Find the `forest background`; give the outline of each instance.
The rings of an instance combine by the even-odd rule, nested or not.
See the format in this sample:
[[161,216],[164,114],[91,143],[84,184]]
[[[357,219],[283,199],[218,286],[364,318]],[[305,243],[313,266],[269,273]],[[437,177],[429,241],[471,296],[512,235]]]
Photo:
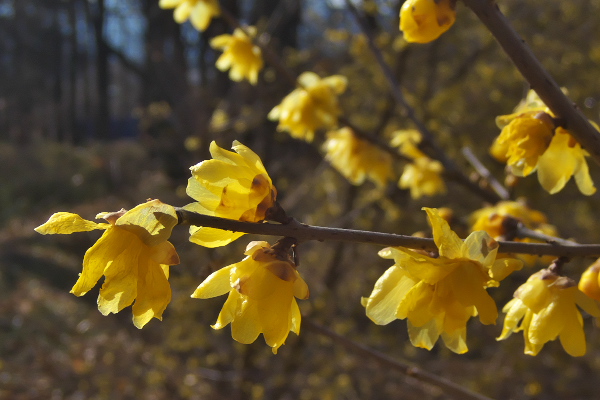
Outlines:
[[[275,357],[260,339],[250,346],[234,343],[227,330],[211,330],[222,300],[200,301],[188,298],[193,288],[214,270],[239,260],[247,241],[211,250],[188,243],[185,229],[176,229],[172,239],[183,261],[172,269],[173,300],[162,322],[154,321],[141,331],[132,326],[128,312],[102,317],[95,308],[96,292],[79,299],[67,293],[79,274],[83,253],[99,236],[93,233],[67,237],[41,237],[32,231],[54,211],[73,211],[91,220],[97,212],[130,208],[152,197],[177,206],[186,204],[185,186],[191,165],[207,158],[211,139],[226,148],[237,139],[259,153],[280,193],[279,198],[289,215],[310,224],[409,234],[428,228],[421,207],[451,207],[462,219],[483,205],[482,199],[449,182],[449,194],[412,200],[409,191],[390,188],[382,198],[370,183],[354,187],[324,161],[318,145],[295,140],[278,131],[266,115],[292,89],[274,68],[267,66],[256,86],[232,82],[213,65],[220,54],[207,45],[211,37],[232,31],[223,19],[216,19],[203,35],[187,24],[175,24],[171,11],[160,10],[156,0],[0,0],[0,242],[0,399],[117,399],[282,398],[299,399],[434,398],[445,398],[445,393],[353,353],[315,331],[303,327],[302,337],[291,335]],[[501,327],[469,323],[469,354],[455,355],[439,344],[431,351],[411,347],[403,320],[377,327],[368,320],[359,301],[390,263],[377,257],[378,246],[324,242],[302,245],[300,271],[311,287],[311,298],[300,306],[305,315],[340,334],[494,398],[594,398],[600,366],[600,334],[587,323],[588,353],[573,359],[554,341],[535,358],[523,354],[521,335],[495,343]],[[480,21],[459,2],[457,24],[439,39],[424,45],[406,44],[398,27],[398,14],[402,1],[378,1],[368,16],[369,27],[411,103],[445,150],[466,172],[471,168],[460,152],[466,145],[502,181],[504,168],[487,154],[498,132],[494,117],[510,113],[528,90],[526,83]],[[220,1],[241,20],[271,34],[271,46],[295,75],[310,69],[322,76],[344,74],[350,82],[341,100],[344,116],[360,128],[380,135],[412,127],[394,104],[388,85],[344,1],[296,0]],[[499,6],[552,75],[591,120],[599,122],[600,1],[503,0]],[[549,217],[562,236],[586,243],[600,243],[597,225],[600,196],[583,197],[572,182],[557,195],[548,195],[533,177],[521,180],[514,192]],[[493,296],[503,305],[535,269],[515,273]],[[570,262],[568,272],[576,279],[591,259]],[[592,178],[600,177],[597,165],[590,163]]]

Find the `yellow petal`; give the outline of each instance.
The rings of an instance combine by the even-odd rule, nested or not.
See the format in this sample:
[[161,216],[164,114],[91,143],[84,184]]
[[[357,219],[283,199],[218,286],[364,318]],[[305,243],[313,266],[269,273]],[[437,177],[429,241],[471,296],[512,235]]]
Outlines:
[[564,327],[559,336],[561,344],[568,354],[574,357],[583,356],[586,352],[586,341],[582,322],[573,317],[566,322]]
[[192,11],[192,9],[191,5],[189,1],[184,1],[175,8],[174,15],[174,20],[178,23],[180,24],[184,22],[189,18]]
[[600,308],[598,307],[598,303],[578,289],[575,293],[575,300],[577,305],[589,314],[597,318],[600,318]]
[[83,269],[71,292],[77,296],[82,296],[95,286],[97,282],[102,276],[106,268],[136,239],[134,235],[116,227],[110,226],[96,243],[89,249],[85,252],[83,263]]
[[235,140],[233,143],[232,147],[244,160],[246,164],[254,169],[260,173],[267,174],[263,164],[259,156],[248,147]]
[[238,308],[235,317],[231,323],[232,333],[233,339],[244,344],[249,344],[254,342],[261,332],[260,317],[260,313],[257,307],[258,306],[257,302],[251,301],[244,296],[241,306],[238,305]]
[[497,281],[500,281],[504,279],[513,272],[521,269],[523,265],[522,261],[512,258],[502,258],[496,260],[493,264],[490,270],[490,274],[491,278]]
[[437,341],[442,331],[442,325],[440,320],[436,318],[431,320],[426,324],[420,327],[413,326],[410,320],[407,323],[409,338],[413,346],[426,349],[431,350]]
[[139,267],[140,262],[144,263],[148,261],[147,248],[139,239],[135,238],[129,242],[129,245],[104,269],[105,280],[100,291],[98,299],[98,309],[104,315],[111,313],[117,313],[127,306],[131,305],[138,294],[137,290]]
[[190,229],[190,241],[199,245],[210,248],[214,248],[224,246],[232,242],[245,234],[244,232],[239,232],[227,231],[214,228],[204,227],[196,227],[192,226]]
[[149,248],[150,252],[149,253],[151,257],[155,262],[159,264],[170,265],[176,265],[180,263],[179,255],[177,253],[175,248],[172,243],[166,241],[154,246]]
[[589,173],[589,169],[586,161],[584,156],[582,154],[578,159],[577,165],[575,169],[574,177],[577,185],[582,194],[589,196],[595,193],[596,189]]
[[309,290],[308,286],[304,280],[298,273],[296,270],[295,274],[296,272],[297,277],[293,284],[293,293],[295,297],[303,300],[309,298]]
[[129,231],[135,234],[148,246],[154,246],[167,240],[171,235],[173,227],[177,225],[178,221],[177,215],[173,206],[168,205],[157,200],[154,200],[141,204],[128,211],[118,219],[115,225],[121,228]]
[[528,311],[527,307],[524,305],[520,299],[515,298],[510,301],[504,306],[503,311],[506,315],[504,322],[503,329],[501,334],[496,340],[503,340],[507,338],[514,332],[520,330],[518,324]]
[[406,276],[407,272],[393,265],[378,279],[372,292],[370,298],[362,298],[362,304],[366,309],[366,315],[377,324],[381,325],[385,325],[396,319],[397,310],[401,302],[408,292],[416,282]]
[[190,297],[204,299],[220,296],[232,290],[230,279],[231,271],[237,264],[233,264],[216,271],[209,275],[198,287]]
[[496,257],[499,244],[495,240],[491,238],[487,232],[483,231],[478,231],[472,233],[466,238],[462,247],[462,251],[463,257],[479,262],[482,266],[488,266],[492,264]]
[[69,234],[77,232],[91,231],[98,229],[104,229],[108,228],[109,224],[101,223],[96,223],[82,218],[76,214],[65,212],[59,212],[52,215],[47,222],[34,229],[35,231],[41,234]]
[[187,0],[159,0],[159,7],[165,9],[175,8],[176,7],[183,2]]
[[292,302],[291,312],[292,316],[291,321],[291,328],[290,330],[298,335],[300,334],[301,318],[301,313],[298,305],[295,299],[293,299]]
[[221,311],[215,324],[211,326],[214,329],[221,329],[226,326],[233,321],[237,314],[238,309],[240,309],[243,301],[243,296],[239,294],[236,290],[232,290],[223,306]]
[[457,329],[450,333],[444,332],[440,333],[446,347],[455,353],[459,354],[463,354],[467,352],[468,348],[466,342],[466,327],[461,329]]
[[543,188],[551,194],[555,194],[561,190],[573,174],[576,166],[576,161],[569,146],[570,134],[560,133],[556,132],[547,150],[539,157],[538,164],[538,179]]
[[437,209],[424,207],[423,209],[427,212],[433,231],[434,240],[439,250],[440,255],[452,259],[454,259],[462,257],[462,248],[463,242],[454,231],[452,231],[446,220],[441,217]]
[[171,289],[168,280],[160,265],[145,254],[141,254],[138,271],[137,288],[137,296],[134,304],[132,308],[134,325],[140,329],[153,318],[162,319],[162,314],[171,300]]

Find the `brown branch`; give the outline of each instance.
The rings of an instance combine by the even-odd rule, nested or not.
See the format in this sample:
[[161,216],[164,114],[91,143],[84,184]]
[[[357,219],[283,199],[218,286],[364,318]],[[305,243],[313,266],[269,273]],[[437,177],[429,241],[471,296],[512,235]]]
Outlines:
[[[274,236],[293,237],[299,242],[308,241],[339,241],[365,243],[383,246],[399,246],[430,251],[438,250],[433,239],[386,233],[347,229],[313,226],[301,223],[292,218],[289,224],[256,223],[239,221],[204,215],[177,208],[177,212],[180,224],[209,227],[232,231]],[[546,255],[571,257],[600,256],[600,245],[588,244],[538,243],[529,243],[505,241],[499,241],[499,253],[511,253],[528,254],[541,256]]]
[[506,200],[510,199],[510,195],[507,190],[490,172],[483,164],[475,155],[469,147],[463,147],[461,151],[463,155],[476,171],[490,186],[502,200]]
[[463,0],[464,4],[473,11],[493,35],[525,79],[529,82],[531,87],[556,116],[564,121],[564,128],[568,130],[583,147],[589,152],[596,162],[600,164],[600,134],[590,123],[576,104],[571,101],[562,91],[560,87],[535,56],[523,39],[519,36],[493,0]]
[[491,400],[488,397],[471,391],[451,381],[412,365],[396,360],[389,356],[336,333],[330,329],[323,326],[312,321],[308,318],[303,318],[303,327],[317,334],[328,337],[335,343],[341,345],[362,357],[369,358],[374,360],[383,366],[400,372],[405,375],[416,379],[442,389],[444,393],[458,399],[483,400]]

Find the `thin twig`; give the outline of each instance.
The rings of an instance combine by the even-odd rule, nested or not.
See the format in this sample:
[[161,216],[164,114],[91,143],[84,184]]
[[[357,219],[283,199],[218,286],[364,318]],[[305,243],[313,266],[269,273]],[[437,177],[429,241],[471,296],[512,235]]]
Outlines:
[[314,322],[307,318],[303,318],[303,327],[317,334],[328,337],[336,344],[340,344],[362,357],[373,359],[385,367],[401,372],[403,374],[442,389],[444,393],[458,399],[485,400],[490,400],[490,398],[474,392],[451,381],[426,371],[418,367],[396,360],[389,356],[336,333],[330,329]]
[[568,130],[583,147],[589,152],[596,162],[600,164],[600,134],[590,123],[577,105],[564,94],[559,86],[536,57],[499,9],[495,1],[491,0],[463,0],[464,4],[474,12],[492,34],[520,72],[541,99],[559,119],[564,121],[564,128]]
[[508,200],[510,197],[510,195],[505,187],[498,181],[475,155],[469,147],[462,147],[462,154],[473,167],[477,172],[490,186],[502,200]]
[[[177,208],[179,223],[197,226],[211,227],[231,231],[265,235],[297,238],[298,242],[309,241],[339,241],[367,243],[383,246],[399,246],[430,251],[438,250],[433,239],[386,233],[347,229],[313,226],[301,223],[293,219],[289,224],[256,223],[239,221],[204,215]],[[513,253],[537,255],[547,255],[573,257],[600,256],[600,245],[580,244],[575,245],[555,243],[531,243],[500,241],[498,251],[502,253]]]

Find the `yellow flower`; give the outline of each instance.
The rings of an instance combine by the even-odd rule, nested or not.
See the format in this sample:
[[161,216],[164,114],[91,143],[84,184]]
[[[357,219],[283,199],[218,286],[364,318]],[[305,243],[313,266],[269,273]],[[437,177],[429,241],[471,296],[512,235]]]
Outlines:
[[325,157],[331,164],[335,168],[353,184],[358,185],[362,184],[367,178],[376,184],[380,188],[384,187],[393,174],[392,165],[392,159],[390,155],[372,144],[357,137],[350,128],[345,127],[335,131],[331,131],[327,133],[327,139],[323,146],[326,152]]
[[241,29],[235,28],[233,35],[225,34],[217,36],[210,41],[210,46],[218,50],[222,50],[223,54],[217,60],[216,65],[219,70],[224,71],[230,69],[229,76],[233,81],[241,81],[246,78],[251,84],[256,85],[258,78],[258,72],[263,68],[262,50],[251,41],[256,35],[256,28],[251,26],[245,29],[249,36]]
[[315,130],[323,128],[333,128],[337,125],[338,117],[341,113],[338,101],[338,95],[344,92],[348,83],[344,76],[336,75],[321,79],[318,75],[312,72],[305,72],[298,77],[299,87],[286,96],[281,103],[272,109],[268,116],[272,120],[279,120],[278,131],[288,131],[292,137],[312,142]]
[[295,298],[306,299],[309,295],[308,287],[297,271],[296,267],[287,254],[270,247],[266,241],[249,242],[245,253],[246,257],[242,261],[223,268],[211,274],[196,290],[191,297],[205,299],[230,293],[213,328],[220,329],[231,323],[232,336],[236,341],[246,344],[253,343],[261,332],[274,354],[283,345],[290,331],[299,334],[300,329],[301,315]]
[[558,235],[554,226],[547,223],[547,217],[541,212],[531,209],[527,205],[520,201],[502,201],[493,206],[485,207],[474,212],[470,217],[471,231],[477,231],[481,230],[485,231],[496,240],[502,240],[507,232],[504,225],[506,218],[510,217],[518,220],[526,227],[553,236]]
[[174,15],[175,21],[180,24],[189,19],[195,28],[200,31],[205,31],[208,27],[213,17],[217,17],[221,13],[218,0],[159,0],[159,7],[165,9],[175,8]]
[[596,192],[585,157],[590,156],[571,135],[564,128],[555,126],[553,115],[534,92],[530,91],[526,99],[521,102],[513,114],[496,117],[496,123],[503,130],[490,149],[491,154],[500,161],[507,163],[513,174],[523,177],[537,171],[539,181],[543,188],[551,194],[560,192],[573,175],[580,191],[585,195],[590,195]]
[[403,32],[405,40],[409,42],[424,43],[430,42],[436,39],[443,33],[447,31],[454,23],[456,18],[455,5],[456,1],[450,0],[407,0],[403,5],[400,12],[400,30]]
[[398,184],[400,188],[405,189],[410,188],[411,196],[415,200],[425,195],[430,196],[446,192],[446,187],[441,175],[444,170],[443,166],[439,161],[433,160],[426,156],[418,147],[422,139],[422,135],[418,130],[412,129],[395,131],[390,142],[391,146],[399,148],[399,152],[406,157],[413,159],[413,162],[406,165]]
[[427,157],[421,157],[414,159],[413,163],[407,164],[399,181],[399,187],[403,189],[410,188],[411,198],[418,199],[424,195],[431,196],[446,192],[446,187],[441,175],[444,169],[442,165],[439,161],[433,160]]
[[362,304],[366,307],[367,316],[378,324],[386,324],[396,319],[408,319],[408,333],[413,346],[431,349],[441,335],[449,350],[462,354],[468,350],[466,343],[466,323],[473,316],[479,315],[480,321],[485,324],[495,324],[498,314],[494,300],[487,293],[486,288],[498,286],[498,282],[514,271],[521,268],[521,261],[505,258],[496,260],[498,244],[486,232],[474,232],[463,242],[450,228],[447,222],[441,217],[436,209],[424,208],[428,215],[433,229],[434,240],[439,250],[439,257],[435,258],[402,247],[384,249],[379,253],[382,258],[394,258],[395,263],[377,282],[370,298],[363,298]]
[[[187,210],[203,214],[242,221],[257,222],[264,220],[268,209],[275,205],[277,191],[264,167],[260,158],[251,149],[234,140],[232,147],[235,153],[221,148],[213,141],[210,146],[210,151],[213,159],[204,161],[190,168],[193,176],[188,180],[187,194],[198,202],[184,206]],[[213,228],[191,226],[190,231],[190,241],[206,247],[216,247],[223,246],[244,235],[244,233],[228,231]]]
[[98,280],[104,275],[105,279],[98,298],[98,308],[102,314],[116,313],[135,302],[132,308],[134,325],[140,329],[153,318],[162,319],[162,314],[171,299],[171,289],[168,281],[169,265],[179,264],[179,257],[173,245],[166,240],[170,237],[172,228],[177,224],[177,216],[173,207],[154,199],[127,211],[123,210],[115,213],[101,213],[95,218],[103,218],[110,223],[97,223],[83,219],[77,214],[62,212],[52,215],[48,222],[35,229],[40,234],[67,234],[104,228],[104,234],[85,254],[83,262],[83,270],[71,291],[75,296],[82,296],[95,286]]
[[506,162],[511,168],[513,174],[524,177],[527,176],[536,170],[539,158],[548,148],[552,139],[555,127],[549,115],[544,112],[533,111],[505,116],[501,116],[510,120],[502,129],[501,133],[492,146],[491,151],[492,155],[500,161]]
[[595,300],[600,301],[600,259],[599,259],[589,267],[582,275],[578,285],[578,288],[589,297]]
[[[526,227],[540,233],[551,236],[559,236],[556,227],[547,223],[547,218],[543,213],[532,209],[522,202],[518,201],[502,201],[494,205],[477,210],[471,214],[469,223],[472,231],[485,231],[493,238],[497,240],[507,240],[506,235],[512,235],[506,229],[506,222],[508,218],[516,219]],[[528,265],[533,265],[538,261],[545,263],[549,263],[555,258],[552,256],[544,256],[540,258],[538,256],[519,254],[518,257]],[[509,240],[531,243],[538,243],[541,241],[528,238],[515,238],[509,237]]]
[[558,336],[565,351],[572,356],[583,356],[586,351],[586,343],[583,328],[583,320],[577,306],[596,317],[600,317],[600,310],[595,302],[578,289],[573,281],[565,277],[561,277],[547,269],[533,274],[515,293],[515,298],[508,302],[503,310],[506,314],[502,333],[498,340],[506,339],[514,332],[523,331],[525,343],[525,354],[536,356],[547,341],[555,340]]

